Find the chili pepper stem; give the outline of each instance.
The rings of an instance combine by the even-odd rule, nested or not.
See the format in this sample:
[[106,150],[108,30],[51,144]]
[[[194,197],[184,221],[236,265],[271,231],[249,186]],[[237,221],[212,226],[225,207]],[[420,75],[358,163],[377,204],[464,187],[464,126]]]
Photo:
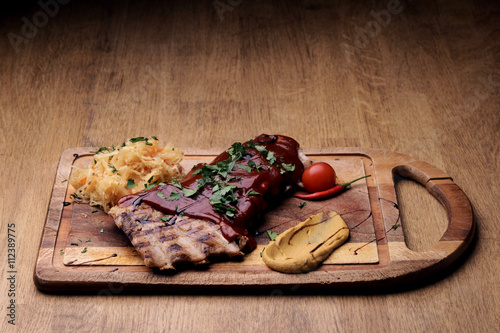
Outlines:
[[360,177],[358,178],[346,183],[341,183],[340,185],[344,188],[345,188],[351,184],[357,181],[371,176],[372,175],[366,175],[362,177]]

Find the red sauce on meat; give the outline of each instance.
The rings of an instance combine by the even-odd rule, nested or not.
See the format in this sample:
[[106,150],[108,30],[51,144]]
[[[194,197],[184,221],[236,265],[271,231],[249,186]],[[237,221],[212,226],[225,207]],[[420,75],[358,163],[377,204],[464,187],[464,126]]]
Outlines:
[[[118,204],[123,207],[142,202],[168,215],[183,214],[190,217],[209,220],[219,224],[224,237],[230,242],[240,235],[249,237],[249,251],[256,247],[255,241],[248,233],[248,228],[259,214],[267,207],[267,203],[284,191],[290,185],[298,182],[303,171],[303,165],[298,156],[298,143],[293,139],[288,137],[263,134],[253,139],[253,144],[260,149],[253,148],[252,143],[245,142],[246,153],[238,160],[226,179],[220,179],[228,184],[240,187],[233,192],[238,201],[230,206],[235,207],[234,216],[229,216],[215,209],[209,199],[213,193],[213,185],[207,185],[198,189],[195,195],[188,197],[182,196],[177,200],[167,200],[173,191],[181,192],[179,188],[173,184],[164,185],[149,191],[123,197],[119,200]],[[182,188],[197,190],[198,182],[203,176],[195,173],[206,164],[199,164],[189,172],[181,182]],[[210,164],[215,166],[219,162],[226,161],[232,157],[226,150],[214,159]],[[294,170],[287,169],[283,165],[294,165]],[[252,169],[236,167],[238,164],[250,167]],[[256,191],[261,195],[255,195]],[[265,147],[264,153],[261,148]]]

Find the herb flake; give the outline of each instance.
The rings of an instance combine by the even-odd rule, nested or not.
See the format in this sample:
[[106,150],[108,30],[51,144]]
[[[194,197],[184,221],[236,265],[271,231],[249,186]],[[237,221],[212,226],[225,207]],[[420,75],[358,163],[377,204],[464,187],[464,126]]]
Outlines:
[[399,226],[400,228],[400,224],[396,224],[392,226],[391,229],[394,230],[396,230]]
[[131,189],[139,185],[135,184],[134,178],[133,180],[131,177],[130,179],[129,177],[126,187],[128,188],[126,189]]
[[181,198],[181,194],[177,191],[172,191],[169,197],[165,199],[168,201],[176,201],[180,199]]
[[190,189],[186,188],[182,188],[182,190],[181,191],[183,196],[188,197],[192,196],[198,191]]
[[269,230],[267,230],[267,233],[271,241],[274,241],[279,234],[279,233]]
[[253,190],[250,190],[247,194],[247,196],[251,196],[260,195],[262,194]]

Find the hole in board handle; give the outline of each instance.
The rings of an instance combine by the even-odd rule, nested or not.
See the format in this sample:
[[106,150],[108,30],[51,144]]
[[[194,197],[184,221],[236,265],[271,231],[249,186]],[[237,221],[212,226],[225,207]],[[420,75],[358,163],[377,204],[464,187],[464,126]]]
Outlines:
[[393,177],[395,189],[399,210],[401,226],[403,230],[406,245],[410,250],[422,252],[429,250],[437,243],[445,232],[448,226],[448,217],[445,209],[438,199],[433,196],[422,184],[412,179],[400,176],[398,173],[393,171]]

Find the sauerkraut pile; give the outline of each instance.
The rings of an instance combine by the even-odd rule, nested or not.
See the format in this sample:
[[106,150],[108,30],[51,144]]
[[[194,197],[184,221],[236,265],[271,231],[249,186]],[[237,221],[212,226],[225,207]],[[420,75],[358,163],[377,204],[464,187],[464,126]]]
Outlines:
[[183,169],[180,165],[184,155],[182,151],[169,145],[161,148],[156,137],[136,137],[128,140],[119,147],[101,147],[95,154],[87,168],[75,168],[70,179],[70,184],[77,190],[73,195],[76,199],[94,206],[101,206],[107,212],[113,207],[122,196],[139,192],[154,187],[162,182],[169,182],[182,176]]

